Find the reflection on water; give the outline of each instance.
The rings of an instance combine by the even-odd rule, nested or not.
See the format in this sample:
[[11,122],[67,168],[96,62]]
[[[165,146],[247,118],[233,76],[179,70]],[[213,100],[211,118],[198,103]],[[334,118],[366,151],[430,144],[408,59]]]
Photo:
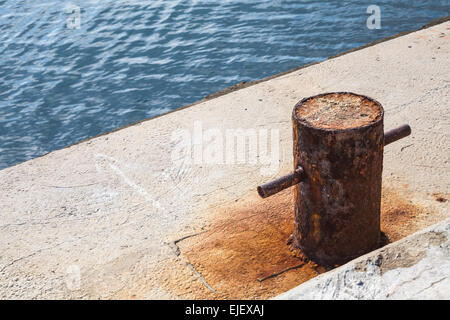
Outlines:
[[69,2],[45,0],[7,0],[0,3],[0,169],[118,127],[160,114],[199,100],[205,96],[239,82],[260,79],[308,63],[321,60],[343,51],[401,31],[417,28],[433,19],[447,15],[450,10],[449,1],[377,1],[382,13],[382,29],[370,30],[366,28],[367,8],[373,1],[215,0],[168,0],[160,1],[90,0]]

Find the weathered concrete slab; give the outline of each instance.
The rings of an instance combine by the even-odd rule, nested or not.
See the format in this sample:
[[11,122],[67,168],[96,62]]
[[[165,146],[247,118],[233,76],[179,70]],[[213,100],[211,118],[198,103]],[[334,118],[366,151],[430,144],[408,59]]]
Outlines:
[[276,297],[277,300],[326,299],[450,299],[450,218],[440,223],[352,261],[347,264],[315,278]]
[[[295,286],[320,272],[303,277],[292,271],[262,283],[247,276],[235,290],[215,290],[214,285],[224,288],[232,288],[233,273],[222,279],[200,261],[191,263],[180,251],[183,239],[198,232],[211,231],[220,222],[234,221],[232,225],[242,226],[249,216],[257,222],[241,232],[251,242],[250,232],[263,235],[252,227],[270,225],[269,236],[277,230],[277,220],[279,216],[288,221],[290,196],[288,192],[273,200],[260,200],[256,193],[255,186],[290,170],[292,166],[292,132],[290,119],[293,106],[301,98],[328,91],[351,91],[375,98],[385,107],[385,128],[390,129],[407,121],[413,129],[412,136],[386,148],[384,162],[384,186],[403,199],[403,208],[389,203],[392,193],[385,193],[386,204],[392,207],[384,226],[394,240],[448,217],[449,171],[450,140],[449,131],[449,107],[450,23],[447,22],[295,71],[178,111],[119,130],[0,171],[0,298],[263,298],[272,297]],[[174,163],[171,156],[176,144],[171,135],[178,129],[186,129],[192,133],[200,124],[203,130],[214,129],[225,136],[226,129],[267,129],[279,133],[279,152],[274,152],[273,172],[260,170],[269,167],[258,158],[256,163],[227,164],[207,163]],[[263,264],[259,256],[250,250],[244,252],[253,268]],[[206,146],[208,141],[196,140],[196,148]],[[420,207],[420,214],[410,210],[410,206]],[[242,273],[243,268],[231,268]],[[196,245],[198,250],[208,246]]]

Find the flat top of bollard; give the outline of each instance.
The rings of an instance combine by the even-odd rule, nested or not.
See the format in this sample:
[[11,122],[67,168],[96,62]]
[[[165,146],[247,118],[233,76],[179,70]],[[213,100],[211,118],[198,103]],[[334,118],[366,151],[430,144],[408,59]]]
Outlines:
[[382,107],[375,101],[367,97],[349,93],[330,93],[309,98],[299,105],[296,109],[296,115],[299,120],[305,122],[311,126],[319,128],[330,129],[347,129],[361,127],[377,121],[382,117],[383,111]]

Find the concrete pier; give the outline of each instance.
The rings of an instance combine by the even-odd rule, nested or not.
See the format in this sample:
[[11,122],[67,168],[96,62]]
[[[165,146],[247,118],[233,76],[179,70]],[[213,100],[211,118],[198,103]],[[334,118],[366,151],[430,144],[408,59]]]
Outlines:
[[301,300],[305,299],[312,300],[329,299],[338,300],[375,299],[379,300],[392,299],[396,300],[413,299],[429,299],[436,300],[449,298],[450,292],[450,218],[431,227],[356,259],[341,267],[317,277],[276,297],[277,300]]
[[[255,186],[293,170],[291,113],[296,102],[305,97],[325,92],[348,91],[369,96],[379,101],[385,108],[385,131],[409,122],[413,132],[411,136],[385,148],[383,170],[382,231],[391,243],[449,217],[450,91],[450,21],[442,23],[355,51],[202,101],[192,106],[103,135],[0,171],[0,298],[75,299],[199,299],[234,298],[261,299],[272,298],[326,271],[318,266],[303,266],[290,255],[284,244],[293,227],[292,190],[287,190],[269,199],[259,199]],[[271,147],[273,157],[265,162],[258,152],[256,160],[232,161],[209,161],[207,131],[223,138],[221,145],[225,145],[226,131],[239,129],[265,133],[281,143]],[[182,162],[174,160],[174,149],[179,145],[174,137],[180,132],[190,132],[190,140],[194,145],[193,155],[203,155],[202,161]],[[450,292],[445,292],[439,297],[450,298]]]

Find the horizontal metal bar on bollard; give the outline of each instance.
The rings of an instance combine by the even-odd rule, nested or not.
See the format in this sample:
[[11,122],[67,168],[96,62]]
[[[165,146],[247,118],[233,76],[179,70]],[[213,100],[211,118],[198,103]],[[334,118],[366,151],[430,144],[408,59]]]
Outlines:
[[[294,185],[299,183],[305,178],[303,167],[299,167],[293,172],[285,175],[272,181],[263,184],[257,187],[257,192],[262,198],[266,198]],[[406,137],[411,134],[411,130],[410,125],[406,124],[394,129],[389,131],[384,134],[384,147],[394,142]]]

